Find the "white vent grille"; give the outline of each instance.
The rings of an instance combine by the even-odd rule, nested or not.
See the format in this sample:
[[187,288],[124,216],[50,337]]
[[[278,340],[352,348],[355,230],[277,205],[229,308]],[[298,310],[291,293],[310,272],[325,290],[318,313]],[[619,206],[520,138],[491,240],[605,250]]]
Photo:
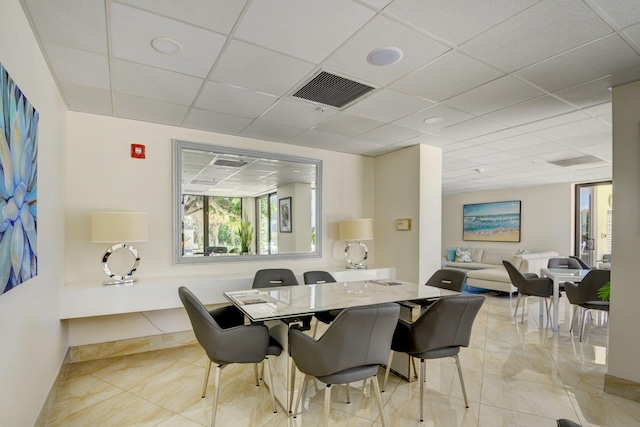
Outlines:
[[244,166],[248,163],[247,162],[239,160],[238,160],[217,159],[214,163],[214,165],[221,166],[239,168]]
[[322,71],[296,92],[292,96],[338,108],[344,107],[374,89],[373,87],[329,73],[325,71]]
[[567,167],[587,164],[605,162],[605,160],[596,156],[588,155],[584,156],[573,158],[554,161],[550,161],[549,163],[559,166],[563,167]]

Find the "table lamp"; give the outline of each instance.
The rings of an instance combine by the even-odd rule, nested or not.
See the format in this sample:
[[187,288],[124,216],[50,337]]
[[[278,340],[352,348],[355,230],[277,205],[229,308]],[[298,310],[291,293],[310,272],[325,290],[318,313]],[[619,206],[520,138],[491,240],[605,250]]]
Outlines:
[[[131,284],[138,280],[132,276],[139,266],[140,258],[137,250],[128,243],[133,242],[144,242],[148,241],[148,232],[147,213],[139,212],[96,212],[91,215],[91,241],[95,243],[116,243],[107,250],[102,259],[102,269],[112,280],[103,283],[106,285],[114,285]],[[120,249],[126,249],[133,255],[134,261],[130,270],[126,273],[121,275],[114,274],[108,266],[108,260],[112,253]]]
[[[373,240],[373,219],[354,219],[356,220],[343,221],[339,223],[340,239],[348,242],[344,252],[347,263],[347,269],[367,269],[365,262],[368,256],[368,249],[363,240]],[[354,262],[351,258],[349,253],[352,246],[356,243],[363,249],[364,253],[363,257],[360,261]]]

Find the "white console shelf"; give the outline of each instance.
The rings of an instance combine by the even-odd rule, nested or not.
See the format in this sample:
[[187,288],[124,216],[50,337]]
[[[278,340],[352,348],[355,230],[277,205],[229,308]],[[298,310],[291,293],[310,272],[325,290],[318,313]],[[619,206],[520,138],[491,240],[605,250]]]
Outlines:
[[[178,296],[178,288],[185,285],[191,290],[207,305],[227,302],[223,295],[224,291],[242,290],[251,288],[253,277],[222,277],[214,275],[184,276],[153,278],[142,278],[130,286],[106,286],[97,281],[77,282],[67,283],[60,293],[60,319],[75,319],[91,317],[181,308],[182,304]],[[372,267],[364,270],[329,270],[337,281],[368,280],[395,278],[395,267]],[[301,272],[297,276],[299,283],[304,283]]]

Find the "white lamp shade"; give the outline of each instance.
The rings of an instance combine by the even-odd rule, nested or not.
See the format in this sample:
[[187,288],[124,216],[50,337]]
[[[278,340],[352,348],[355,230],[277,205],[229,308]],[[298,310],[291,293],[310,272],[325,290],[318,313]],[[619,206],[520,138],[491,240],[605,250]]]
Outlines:
[[356,220],[344,221],[339,223],[340,240],[345,241],[354,241],[373,240],[373,219],[354,219]]
[[91,217],[91,241],[96,243],[133,242],[143,242],[148,241],[148,230],[147,213],[141,212],[94,212]]

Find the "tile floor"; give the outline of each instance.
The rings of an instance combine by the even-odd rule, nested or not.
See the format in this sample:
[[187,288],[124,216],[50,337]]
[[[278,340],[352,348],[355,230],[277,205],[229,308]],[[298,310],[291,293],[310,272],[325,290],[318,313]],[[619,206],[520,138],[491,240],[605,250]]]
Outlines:
[[[603,386],[607,360],[607,325],[587,327],[583,344],[569,333],[569,306],[563,297],[561,309],[561,332],[555,333],[540,325],[538,300],[530,298],[524,324],[513,320],[509,297],[487,294],[487,298],[475,322],[470,347],[461,351],[461,359],[470,407],[465,409],[453,358],[427,361],[427,382],[425,386],[425,422],[419,424],[419,385],[390,377],[386,392],[382,396],[387,422],[395,426],[555,426],[556,418],[568,418],[587,426],[640,426],[640,404],[604,393]],[[49,417],[48,426],[147,426],[180,427],[209,425],[213,375],[206,399],[200,397],[207,357],[198,345],[191,346],[73,364],[58,392],[55,405]],[[216,420],[218,426],[316,426],[322,424],[323,386],[309,382],[303,403],[303,412],[294,420],[281,409],[274,415],[266,386],[255,387],[252,365],[231,365],[223,370],[219,409]],[[367,386],[363,392],[362,383],[354,383],[351,389],[351,404],[345,404],[345,388],[337,385],[332,392],[331,426],[380,426],[376,403]]]

